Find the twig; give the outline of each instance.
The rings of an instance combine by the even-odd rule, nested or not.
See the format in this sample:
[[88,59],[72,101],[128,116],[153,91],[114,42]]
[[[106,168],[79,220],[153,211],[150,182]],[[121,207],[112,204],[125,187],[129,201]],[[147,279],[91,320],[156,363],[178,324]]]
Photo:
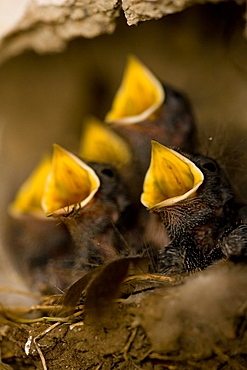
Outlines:
[[[1,309],[1,306],[0,309],[0,314],[1,312],[5,313],[6,311],[10,313],[11,314],[16,314],[23,315],[31,313],[35,311],[50,311],[54,310],[54,306],[48,305],[34,305],[36,306],[26,307],[5,307]],[[56,306],[56,308],[61,308],[61,306]]]
[[102,368],[102,363],[100,364],[98,364],[95,369],[96,370],[100,370],[101,366]]
[[213,348],[214,351],[217,356],[224,362],[230,363],[229,362],[230,359],[229,356],[224,353],[223,352],[219,347],[215,345]]
[[60,325],[61,323],[59,322],[57,322],[51,326],[43,332],[41,333],[33,339],[33,342],[42,362],[43,370],[47,370],[47,368],[45,358],[40,348],[39,347],[38,343],[36,341],[51,331],[56,327]]
[[42,300],[42,296],[33,293],[20,290],[14,289],[10,287],[0,287],[0,292],[6,292],[16,294],[24,295],[35,299]]
[[133,275],[129,277],[124,280],[124,283],[127,282],[134,280],[148,280],[159,281],[168,282],[166,281],[174,282],[175,280],[174,278],[165,276],[158,275],[152,274],[143,274],[141,275]]
[[123,348],[122,350],[123,354],[123,356],[126,362],[128,361],[128,356],[127,354],[131,345],[132,344],[137,332],[138,328],[139,327],[135,327],[132,332],[127,342]]

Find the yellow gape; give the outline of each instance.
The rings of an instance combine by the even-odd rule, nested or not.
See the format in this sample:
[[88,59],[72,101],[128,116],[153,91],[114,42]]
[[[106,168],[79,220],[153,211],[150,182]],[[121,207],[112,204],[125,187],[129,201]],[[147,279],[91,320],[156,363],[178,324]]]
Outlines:
[[73,210],[75,206],[83,207],[91,201],[98,189],[100,185],[99,179],[94,170],[81,160],[71,153],[54,143],[54,150],[52,160],[51,170],[47,178],[42,204],[43,209],[47,216],[51,215],[66,214]]
[[116,133],[109,127],[93,116],[84,121],[82,136],[80,145],[79,156],[88,161],[100,163],[107,163],[112,165],[119,169],[128,164],[131,160],[132,154],[130,149],[127,143]]
[[165,98],[164,90],[162,85],[156,77],[152,74],[150,70],[143,65],[135,56],[129,56],[127,64],[122,81],[113,101],[111,109],[106,116],[105,121],[109,123],[114,121],[119,121],[119,123],[128,124],[136,123],[148,119],[154,119],[154,114],[163,103]]
[[41,162],[28,178],[23,184],[19,190],[13,203],[9,206],[9,211],[12,216],[17,217],[24,214],[31,214],[38,217],[43,217],[45,216],[41,206],[41,202],[47,177],[51,168],[51,159],[49,156],[45,156]]
[[177,152],[162,145],[155,141],[152,141],[152,150],[150,166],[146,174],[143,187],[143,192],[141,196],[141,203],[149,209],[153,209],[172,205],[182,200],[193,197],[204,179],[204,175],[196,165],[187,158]]

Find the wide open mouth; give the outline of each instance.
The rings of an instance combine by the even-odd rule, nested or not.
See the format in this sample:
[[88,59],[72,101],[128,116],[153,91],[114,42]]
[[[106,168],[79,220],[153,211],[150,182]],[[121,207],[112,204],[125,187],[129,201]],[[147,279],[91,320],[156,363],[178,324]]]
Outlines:
[[53,215],[66,214],[70,212],[76,207],[85,207],[92,199],[98,190],[100,185],[100,181],[93,169],[73,154],[54,143],[54,149],[53,153],[51,169],[46,182],[44,193],[42,200],[42,207],[47,216]]
[[45,217],[41,204],[41,200],[43,196],[46,180],[51,168],[51,159],[49,156],[45,156],[38,166],[34,170],[28,178],[23,184],[20,188],[15,198],[14,202],[10,204],[9,208],[9,212],[13,217],[18,217],[29,214],[33,216],[40,217]]
[[143,186],[143,192],[141,196],[141,203],[149,209],[154,209],[172,205],[182,200],[195,196],[197,190],[204,180],[204,175],[194,163],[184,156],[177,152],[162,145],[155,141],[152,141],[152,150],[150,166],[146,174]]
[[122,81],[113,101],[111,109],[106,116],[105,121],[109,123],[111,122],[125,124],[137,123],[150,118],[158,109],[164,101],[165,95],[163,87],[159,80],[154,76],[150,70],[146,67],[134,56],[129,56]]
[[107,125],[103,123],[95,117],[89,117],[84,123],[79,153],[80,157],[90,162],[107,163],[112,165],[117,168],[121,168],[126,165],[131,161],[132,154],[130,149],[128,145],[121,136],[116,133]]

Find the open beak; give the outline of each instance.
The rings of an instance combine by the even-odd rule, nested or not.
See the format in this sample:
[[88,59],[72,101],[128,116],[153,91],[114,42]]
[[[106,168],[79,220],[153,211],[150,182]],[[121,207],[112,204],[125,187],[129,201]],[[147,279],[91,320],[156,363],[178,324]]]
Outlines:
[[153,116],[163,103],[165,98],[165,95],[163,87],[159,80],[154,76],[150,70],[146,67],[134,56],[129,56],[127,64],[122,81],[113,101],[111,109],[106,116],[105,121],[109,123],[133,124],[145,120],[154,118]]
[[95,117],[90,117],[84,122],[82,136],[80,144],[79,156],[88,161],[100,163],[104,163],[111,164],[115,167],[119,169],[128,164],[131,160],[132,154],[130,149],[127,143],[121,137]]
[[196,165],[187,158],[177,152],[162,145],[155,141],[152,141],[152,150],[150,166],[146,174],[143,187],[143,192],[141,196],[141,203],[149,209],[155,209],[166,206],[170,206],[182,200],[194,197],[197,190],[204,180],[204,175]]
[[51,159],[49,156],[45,156],[38,166],[34,170],[29,177],[23,184],[19,190],[13,203],[9,207],[9,212],[12,216],[17,217],[26,214],[31,214],[38,217],[43,217],[45,216],[41,206],[41,200],[43,195],[46,179],[49,173],[51,166]]
[[83,208],[92,200],[100,185],[99,179],[93,169],[73,154],[54,143],[53,147],[54,149],[53,153],[51,169],[46,182],[44,193],[42,200],[42,207],[47,216],[54,215],[65,214],[65,215],[72,211],[77,206]]

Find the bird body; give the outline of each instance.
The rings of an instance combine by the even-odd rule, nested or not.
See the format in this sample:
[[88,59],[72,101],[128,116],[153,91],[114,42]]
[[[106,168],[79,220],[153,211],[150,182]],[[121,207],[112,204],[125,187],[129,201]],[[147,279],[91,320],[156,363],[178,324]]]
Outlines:
[[68,259],[72,249],[71,238],[66,226],[52,219],[47,218],[43,210],[41,205],[46,179],[49,173],[51,166],[51,158],[46,155],[23,184],[17,193],[15,199],[9,206],[9,213],[6,224],[6,248],[18,271],[25,276],[29,285],[35,290],[46,290],[47,286],[58,285],[62,286],[60,277],[58,278],[58,270],[61,270],[63,263],[60,262]]
[[[131,239],[129,229],[135,226],[128,223],[128,218],[131,218],[132,208],[125,185],[115,168],[108,164],[91,162],[86,164],[79,158],[62,148],[56,145],[54,149],[53,159],[51,171],[48,177],[42,203],[45,207],[46,214],[54,218],[66,225],[69,230],[75,246],[74,259],[74,268],[89,269],[98,265],[131,253],[130,250],[137,243]],[[78,174],[79,168],[83,169],[83,175],[78,182],[74,172]],[[70,173],[70,177],[64,175],[64,168]],[[56,199],[56,204],[59,208],[54,207],[53,199]],[[66,194],[66,201],[63,195]],[[82,196],[75,197],[75,194]],[[77,180],[73,183],[73,179]],[[90,178],[88,175],[90,171]]]
[[58,219],[67,226],[70,232],[76,247],[77,253],[75,255],[77,260],[81,261],[82,265],[91,264],[92,267],[117,258],[127,253],[129,246],[122,235],[124,228],[124,220],[125,214],[130,206],[130,202],[123,184],[120,180],[116,170],[109,165],[96,163],[88,163],[94,170],[100,180],[100,186],[92,201],[83,207],[75,207],[70,213],[61,215]]
[[[159,271],[163,273],[176,274],[194,271],[207,267],[211,262],[214,251],[218,248],[217,243],[223,235],[226,230],[230,228],[234,218],[234,212],[233,195],[230,184],[225,174],[216,162],[210,158],[200,155],[189,155],[184,158],[172,151],[167,162],[165,158],[170,150],[164,147],[157,142],[153,142],[152,160],[144,182],[144,191],[142,195],[142,203],[148,207],[147,200],[150,204],[151,211],[158,215],[168,234],[170,241],[167,245],[160,248]],[[169,184],[169,174],[168,167],[173,167],[173,162],[175,163],[174,170],[180,166],[181,171],[176,172],[176,180],[180,188],[187,188],[186,182],[190,185],[191,181],[195,176],[192,172],[195,165],[202,174],[201,181],[192,181],[192,185],[191,191],[187,189],[184,194],[179,193],[176,196],[177,188],[174,194],[169,194],[170,198],[166,198],[156,204],[152,203],[152,195],[150,185],[154,189],[160,189],[160,198],[164,197],[160,174],[157,171],[157,161],[163,164],[163,184]],[[190,181],[189,182],[185,170],[192,173]],[[172,186],[170,191],[173,192],[176,187]],[[187,168],[183,169],[185,163],[187,164]],[[217,254],[223,257],[223,252]],[[158,158],[164,154],[164,158]],[[149,194],[146,193],[148,188]],[[181,167],[179,163],[181,160]]]

